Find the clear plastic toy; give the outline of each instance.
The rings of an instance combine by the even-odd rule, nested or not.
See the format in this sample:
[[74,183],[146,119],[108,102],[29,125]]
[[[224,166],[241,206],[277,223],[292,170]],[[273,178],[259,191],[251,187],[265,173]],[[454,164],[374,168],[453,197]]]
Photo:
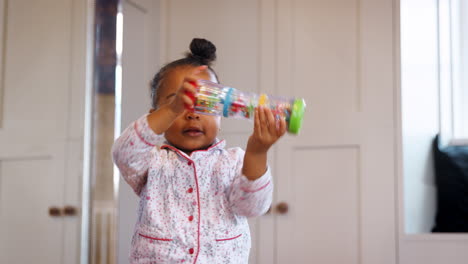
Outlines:
[[306,105],[304,99],[291,99],[263,94],[258,95],[254,93],[241,91],[231,87],[224,86],[220,84],[205,80],[198,80],[197,97],[191,97],[194,101],[194,111],[201,114],[213,115],[238,118],[243,119],[253,119],[256,106],[263,106],[271,109],[276,118],[285,117],[288,132],[294,134],[298,134],[300,130]]

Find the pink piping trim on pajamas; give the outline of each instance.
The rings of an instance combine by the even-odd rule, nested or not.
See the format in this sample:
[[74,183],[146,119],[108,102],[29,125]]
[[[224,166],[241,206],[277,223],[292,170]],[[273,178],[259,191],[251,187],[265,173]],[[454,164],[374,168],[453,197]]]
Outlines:
[[[197,174],[195,165],[193,167],[195,176],[195,180],[197,188],[196,189],[197,193],[198,209],[198,221],[197,240],[197,253],[196,255],[193,263],[196,263],[200,250],[200,231],[201,217],[200,206],[201,208],[200,202],[199,187]],[[190,162],[191,162],[191,165],[194,165],[193,161],[185,156],[177,149],[171,146],[167,145],[164,145],[160,148],[166,147],[171,149]],[[213,147],[217,145],[212,146]]]
[[220,143],[224,141],[225,140],[220,140],[220,141],[206,149],[207,150],[196,150],[191,153],[196,152],[200,152],[207,151],[215,147],[220,144]]
[[259,191],[267,187],[271,182],[270,180],[268,183],[261,187],[255,190],[249,190],[245,188],[241,188],[241,190],[245,192],[249,192],[251,193]]
[[[220,141],[216,143],[217,144],[211,146],[205,150],[196,150],[191,153],[197,152],[200,152],[207,151],[215,147],[224,141],[225,140],[220,140]],[[179,152],[181,151],[177,151],[179,150],[169,145],[165,144],[166,145],[163,145],[159,148],[161,149],[165,148],[169,148],[175,151],[180,154],[180,155],[185,157],[184,155]],[[187,160],[189,160],[188,158]]]
[[134,129],[137,135],[141,141],[150,146],[154,147],[155,145],[148,142],[140,135],[139,130],[138,132],[137,122],[134,122]]
[[201,217],[200,206],[201,208],[200,200],[199,189],[198,178],[195,165],[193,165],[195,175],[195,179],[197,188],[196,189],[197,193],[198,209],[198,219],[197,244],[198,244],[197,249],[197,253],[195,258],[194,263],[196,263],[200,250],[200,229]]
[[165,239],[152,237],[144,235],[140,233],[139,234],[139,235],[145,238],[152,239],[152,240],[167,241],[172,241],[172,239]]
[[217,239],[215,240],[219,242],[220,241],[224,241],[236,239],[240,237],[241,235],[242,237],[242,234],[238,234],[240,235],[231,238],[221,239]]

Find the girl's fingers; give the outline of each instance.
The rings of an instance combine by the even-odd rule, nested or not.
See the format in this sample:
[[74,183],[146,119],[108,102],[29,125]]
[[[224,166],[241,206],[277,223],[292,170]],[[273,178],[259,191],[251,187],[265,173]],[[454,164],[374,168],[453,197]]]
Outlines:
[[190,74],[185,77],[184,81],[189,83],[196,87],[200,84],[198,84],[198,79],[200,79],[200,74],[205,71],[206,71],[208,67],[206,66],[201,66],[194,68],[190,73]]
[[182,100],[187,109],[192,109],[194,105],[194,102],[192,98],[190,97],[192,96],[184,95],[182,96]]
[[189,73],[184,79],[183,85],[182,85],[184,89],[189,91],[195,94],[197,86],[199,86],[198,82],[199,76],[196,76],[205,71],[208,69],[208,66],[204,65],[196,67],[192,70]]
[[267,121],[269,133],[272,135],[275,135],[276,133],[276,124],[275,119],[273,115],[273,114],[269,108],[265,108],[264,110]]
[[195,87],[192,83],[192,81],[187,81],[183,83],[182,88],[186,91],[194,94],[195,95],[197,91],[196,86]]
[[278,132],[278,137],[280,137],[285,134],[286,130],[286,121],[284,117],[281,117],[280,119]]
[[262,131],[262,129],[260,121],[259,107],[257,107],[256,109],[255,107],[254,120],[254,133],[259,136],[261,135]]
[[265,111],[264,107],[259,107],[259,119],[260,125],[262,128],[262,133],[270,132],[269,131],[267,120],[265,115]]
[[189,105],[187,104],[185,99],[183,99],[185,103],[186,107],[191,106],[193,107],[194,102],[195,103],[197,95],[197,91],[193,85],[187,82],[184,82],[183,87],[183,92],[182,96],[187,97],[190,99],[190,103]]
[[208,66],[206,65],[201,65],[203,66],[198,66],[193,69],[191,73],[193,75],[195,75],[207,70],[208,68]]
[[198,85],[198,80],[197,76],[186,76],[184,79],[184,84],[185,82],[190,84],[194,87],[197,87]]

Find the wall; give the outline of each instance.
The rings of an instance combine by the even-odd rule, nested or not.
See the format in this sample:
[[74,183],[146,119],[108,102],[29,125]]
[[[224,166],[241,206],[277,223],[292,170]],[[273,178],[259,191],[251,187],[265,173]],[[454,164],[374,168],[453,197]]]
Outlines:
[[[462,249],[467,247],[468,241],[466,235],[440,235],[426,234],[432,227],[434,212],[435,193],[430,152],[430,142],[439,129],[439,116],[437,42],[437,1],[409,0],[401,2],[401,18],[403,23],[401,39],[402,70],[401,77],[402,82],[401,103],[397,97],[395,103],[395,111],[399,111],[401,105],[401,120],[396,120],[396,127],[389,123],[387,130],[395,129],[398,135],[402,130],[401,138],[396,147],[401,148],[401,156],[397,156],[396,164],[400,170],[398,174],[399,186],[395,191],[399,198],[399,218],[381,216],[376,210],[382,208],[382,204],[375,202],[376,198],[386,197],[393,206],[394,198],[387,192],[383,193],[376,187],[377,183],[387,186],[394,178],[375,174],[366,179],[375,181],[373,185],[365,181],[363,191],[374,192],[373,196],[363,197],[364,205],[362,210],[370,210],[365,214],[363,227],[377,226],[360,241],[350,240],[357,249],[356,263],[394,263],[408,264],[419,263],[431,264],[440,263],[466,263],[467,255]],[[158,8],[144,0],[123,1],[127,11],[124,18],[125,29],[124,54],[124,67],[133,69],[124,81],[124,86],[132,85],[139,88],[125,95],[126,99],[122,107],[122,127],[125,127],[141,113],[146,112],[149,101],[142,102],[140,98],[148,98],[147,92],[144,88],[148,87],[147,82],[160,64],[158,50],[166,50],[159,43],[168,45],[169,41],[145,40],[148,36],[158,35],[159,28],[176,27],[175,23],[160,25],[154,21],[159,20],[157,13],[150,14]],[[134,209],[138,199],[123,181],[120,185],[119,220],[119,263],[127,263],[128,250],[133,227],[136,215]],[[383,251],[394,246],[393,240],[389,238],[388,233],[383,233],[388,225],[383,225],[382,219],[399,225],[398,236],[398,252],[385,255]],[[387,55],[374,49],[375,54],[365,52],[374,48],[375,41],[367,31],[363,31],[362,50],[368,59]],[[390,81],[371,74],[367,70],[377,68],[371,67],[362,69],[365,76],[373,76],[376,80],[365,90],[375,96],[379,93],[382,83],[389,85]],[[306,122],[306,129],[313,131],[313,138],[320,138],[320,144],[326,144],[328,140],[322,140],[324,136],[331,134],[316,122]],[[340,110],[332,105],[328,108],[324,101],[314,100],[314,112],[316,116],[330,115],[329,109]],[[328,118],[336,131],[345,131],[344,136],[354,135],[347,129],[343,129],[342,125],[352,124],[354,119],[347,119],[346,123],[333,117]],[[282,38],[278,44],[272,44],[285,55],[282,59],[290,58],[287,38]],[[373,140],[379,145],[382,153],[382,133],[371,133],[362,136],[362,141]],[[294,28],[296,33],[301,32],[302,27],[294,27],[284,22],[290,21],[280,16],[282,20],[276,25],[279,29]],[[279,1],[281,9],[280,15],[292,13],[288,8],[291,2]],[[282,229],[273,230],[277,236],[292,233],[287,229],[295,226],[285,224]],[[183,50],[187,41],[175,42],[177,46],[170,46],[170,50]],[[382,154],[375,158],[376,162],[394,157],[393,152],[385,152],[386,158]],[[387,25],[371,24],[379,32],[388,32]],[[275,220],[276,224],[285,222],[293,217],[289,216]],[[275,243],[265,238],[260,244],[267,246]],[[395,175],[386,168],[376,165],[380,171]],[[380,104],[380,108],[384,107],[380,101],[366,99],[368,103]],[[369,251],[381,257],[369,259]],[[382,115],[374,114],[373,118],[381,121]],[[277,247],[274,251],[284,251],[285,241],[282,247]],[[310,48],[302,41],[297,41],[305,49]],[[360,4],[364,11],[369,12],[365,5],[365,1]],[[259,59],[268,61],[269,57],[262,54]],[[398,8],[395,12],[395,24],[398,20]],[[312,43],[314,34],[306,34]],[[348,89],[347,85],[335,85],[339,88]],[[270,54],[270,49],[262,49],[266,55]],[[371,151],[368,155],[374,156],[379,151]],[[400,36],[396,26],[394,37]],[[253,46],[263,48],[264,42]],[[390,206],[383,210],[395,212]],[[270,30],[261,30],[262,34],[270,33]],[[324,98],[319,94],[310,98]],[[328,95],[328,90],[317,90]],[[288,70],[280,71],[283,77]],[[318,236],[319,240],[323,242],[324,236]],[[322,47],[330,47],[326,41]],[[294,12],[303,12],[298,7]],[[373,246],[379,250],[368,250]],[[278,226],[269,223],[267,227]],[[273,263],[273,261],[264,261],[261,263]],[[228,83],[235,78],[224,80]],[[290,259],[286,252],[283,257]],[[394,59],[398,61],[398,51]],[[297,60],[305,58],[298,55]],[[394,69],[400,70],[396,63]],[[223,38],[216,42],[227,41]],[[304,246],[311,245],[309,240]],[[299,68],[308,71],[311,68]],[[327,257],[334,254],[322,254]],[[343,246],[348,250],[353,247]],[[261,9],[262,12],[273,11]],[[392,142],[384,142],[393,146]],[[385,119],[393,121],[392,117]],[[177,29],[172,32],[180,33]],[[398,6],[399,0],[394,2]],[[382,70],[383,66],[376,69]],[[389,67],[387,63],[381,63]]]
[[[392,264],[396,262],[395,202],[394,107],[395,86],[394,26],[395,2],[391,0],[333,1],[246,0],[242,1],[221,1],[209,0],[193,2],[169,0],[161,1],[160,38],[158,42],[161,46],[161,62],[180,57],[193,35],[204,36],[214,41],[219,48],[219,60],[216,65],[223,82],[242,89],[269,92],[280,95],[304,97],[309,105],[300,137],[287,136],[276,146],[278,150],[270,155],[276,177],[275,199],[271,214],[261,218],[253,226],[254,233],[253,251],[258,253],[250,263],[384,263]],[[134,83],[124,79],[124,99],[122,120],[133,120],[146,110],[146,102],[139,98],[146,98],[147,77],[141,69],[146,62],[144,34],[145,24],[140,22],[144,13],[129,20],[126,12],[124,21],[137,25],[126,31],[125,39],[134,44],[124,44],[124,50],[136,53],[124,61],[124,71],[132,69]],[[121,191],[121,259],[124,264],[136,210],[128,205],[135,204],[135,196],[123,183]],[[243,126],[232,126],[223,121],[223,132],[229,141],[249,135],[250,131]],[[276,202],[287,202],[291,209],[287,214],[281,215],[275,209]],[[131,9],[138,14],[142,8]],[[128,60],[134,61],[129,67]]]

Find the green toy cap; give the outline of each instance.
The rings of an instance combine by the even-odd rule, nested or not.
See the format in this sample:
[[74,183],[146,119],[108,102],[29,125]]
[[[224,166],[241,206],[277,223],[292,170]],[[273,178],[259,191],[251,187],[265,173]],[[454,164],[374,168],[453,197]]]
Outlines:
[[304,99],[295,99],[293,103],[288,129],[289,132],[293,134],[298,134],[300,130],[302,123],[304,115],[306,105]]

